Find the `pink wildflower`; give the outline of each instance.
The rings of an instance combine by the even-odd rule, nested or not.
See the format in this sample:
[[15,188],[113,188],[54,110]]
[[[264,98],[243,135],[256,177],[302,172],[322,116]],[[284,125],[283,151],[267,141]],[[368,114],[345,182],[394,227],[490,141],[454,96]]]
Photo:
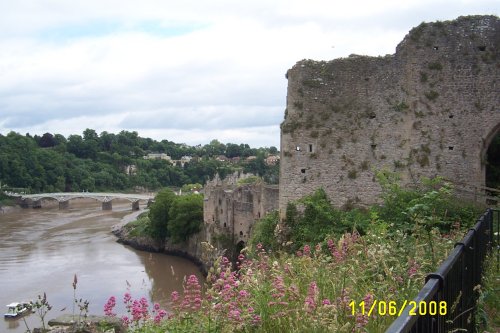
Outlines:
[[190,275],[187,281],[184,294],[184,298],[181,306],[185,309],[189,309],[196,310],[200,309],[201,305],[201,287],[196,276],[194,275]]
[[179,299],[179,293],[177,291],[173,291],[171,294],[171,299],[173,303],[174,301],[174,303],[178,301]]
[[242,290],[239,292],[239,296],[244,299],[245,298],[246,298],[250,295],[248,291],[244,290]]
[[127,293],[124,294],[124,303],[127,303],[131,301],[131,294],[127,292]]
[[314,281],[312,282],[311,282],[309,287],[308,294],[304,302],[304,307],[307,312],[311,312],[315,310],[316,308],[316,304],[317,298],[319,294],[319,290],[315,281]]
[[351,300],[348,294],[349,294],[349,290],[347,288],[343,288],[341,292],[341,296],[336,299],[338,300],[336,300],[339,305],[339,308],[349,308],[349,304]]
[[358,313],[356,316],[356,325],[355,323],[356,328],[362,328],[368,324],[369,319],[367,315],[363,315],[362,313]]
[[286,288],[285,286],[283,277],[280,275],[279,275],[274,279],[273,284],[273,290],[276,292],[272,294],[273,299],[274,298],[281,298],[285,296],[285,292]]
[[229,311],[228,318],[239,322],[241,319],[241,313],[238,309]]
[[369,308],[370,309],[374,299],[374,295],[367,293],[363,299],[365,306],[365,311],[366,313],[369,312]]
[[327,242],[327,247],[328,247],[331,252],[333,250],[331,249],[335,247],[334,241],[332,239],[328,239]]
[[315,249],[315,253],[318,254],[321,252],[322,248],[321,249],[321,244],[316,244]]
[[116,305],[116,300],[114,296],[111,296],[108,300],[106,304],[104,306],[104,312],[106,316],[110,316],[113,317],[117,315],[114,312],[113,314],[113,310]]
[[310,251],[310,247],[309,245],[305,245],[303,249],[303,253],[305,257],[306,256],[309,257],[311,253]]
[[167,315],[167,313],[166,311],[161,309],[161,310],[158,311],[158,312],[154,318],[154,322],[157,324],[159,324],[163,318]]
[[419,269],[420,269],[420,265],[413,259],[411,259],[410,262],[410,266],[407,273],[408,273],[408,277],[412,278],[414,276],[417,274]]
[[124,326],[127,327],[130,325],[130,320],[128,316],[122,316],[122,318],[121,319]]

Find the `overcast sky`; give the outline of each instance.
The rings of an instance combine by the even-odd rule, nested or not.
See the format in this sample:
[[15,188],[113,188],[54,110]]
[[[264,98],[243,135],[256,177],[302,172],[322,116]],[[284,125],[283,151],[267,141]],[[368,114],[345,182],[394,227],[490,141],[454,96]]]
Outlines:
[[254,0],[244,1],[214,0],[0,0],[0,133],[5,134],[12,130],[24,134],[60,133],[64,135],[81,134],[86,128],[117,133],[122,130],[137,131],[140,136],[194,145],[207,143],[215,138],[222,142],[248,143],[252,146],[279,146],[279,125],[283,118],[286,100],[286,71],[301,59],[330,60],[355,53],[375,56],[395,53],[396,46],[412,28],[424,21],[447,20],[463,15],[480,14],[499,14],[500,4],[498,0],[370,0],[363,1],[329,0]]

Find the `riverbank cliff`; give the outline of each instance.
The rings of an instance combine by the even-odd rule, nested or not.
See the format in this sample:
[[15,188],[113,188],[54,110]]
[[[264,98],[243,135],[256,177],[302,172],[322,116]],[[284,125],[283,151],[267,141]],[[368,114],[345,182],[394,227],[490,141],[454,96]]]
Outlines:
[[145,236],[137,236],[132,234],[126,225],[134,220],[145,211],[139,211],[128,215],[123,218],[121,223],[117,224],[112,228],[112,232],[117,238],[117,242],[131,247],[137,250],[150,252],[161,253],[182,257],[187,259],[194,263],[199,268],[202,273],[206,275],[211,264],[211,260],[208,258],[204,249],[203,243],[206,242],[206,237],[204,228],[199,232],[190,236],[186,241],[178,243],[174,243],[169,240],[162,242],[151,237]]

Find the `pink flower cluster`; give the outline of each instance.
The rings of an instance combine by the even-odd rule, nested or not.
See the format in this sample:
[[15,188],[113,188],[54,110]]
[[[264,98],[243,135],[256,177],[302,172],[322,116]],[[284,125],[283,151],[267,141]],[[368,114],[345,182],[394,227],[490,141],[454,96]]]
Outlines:
[[108,300],[104,306],[104,312],[106,316],[107,316],[113,317],[117,315],[113,312],[113,310],[116,305],[116,298],[113,296],[111,296]]
[[[189,310],[196,311],[200,309],[202,304],[201,293],[201,287],[197,277],[194,275],[190,275],[187,280],[185,284],[184,290],[184,294],[181,304],[180,302],[180,307],[184,310]],[[177,292],[173,292],[171,296],[172,300],[175,304],[179,299],[179,296]]]
[[332,239],[327,239],[327,246],[332,256],[336,262],[342,262],[346,258],[350,251],[353,245],[357,243],[360,238],[359,232],[355,231],[353,232],[344,234],[340,241],[338,247],[337,247]]
[[[255,313],[251,299],[251,295],[249,291],[242,288],[242,283],[239,279],[239,273],[231,270],[228,265],[223,265],[227,268],[221,271],[218,275],[214,276],[211,292],[207,297],[211,301],[211,305],[213,311],[220,321],[225,321],[236,327],[242,328],[245,324],[250,325],[258,325],[261,320],[260,316]],[[248,272],[248,268],[251,266],[252,262],[244,258],[241,254],[239,258],[240,273],[243,268]],[[264,254],[265,252],[261,245],[259,253]],[[226,261],[222,259],[222,264]],[[244,275],[248,278],[250,276]]]
[[154,321],[157,325],[158,324],[166,317],[167,313],[165,310],[161,309],[159,304],[157,303],[156,302],[153,306]]
[[317,302],[319,294],[319,290],[317,285],[315,281],[312,281],[309,286],[308,293],[304,302],[304,307],[306,312],[312,312],[316,309],[317,305]]
[[372,305],[374,300],[374,296],[372,295],[373,294],[367,293],[363,299],[364,303],[364,307],[365,309],[364,314],[361,312],[356,313],[356,320],[355,327],[359,329],[363,328],[364,327],[368,324],[369,320],[369,316],[366,314],[370,312],[369,311]]
[[420,266],[415,259],[410,259],[409,262],[409,267],[407,273],[409,278],[411,278],[415,276],[418,272],[420,268]]
[[[146,324],[152,317],[155,323],[160,323],[161,321],[167,314],[166,310],[161,309],[159,304],[155,303],[151,312],[149,312],[149,304],[146,298],[143,297],[139,299],[134,300],[128,292],[124,294],[123,300],[129,316],[125,315],[121,317],[122,321],[125,326],[134,326],[139,327],[144,324]],[[108,300],[104,307],[104,313],[108,316],[116,316],[113,310],[116,305],[116,298],[112,295]]]

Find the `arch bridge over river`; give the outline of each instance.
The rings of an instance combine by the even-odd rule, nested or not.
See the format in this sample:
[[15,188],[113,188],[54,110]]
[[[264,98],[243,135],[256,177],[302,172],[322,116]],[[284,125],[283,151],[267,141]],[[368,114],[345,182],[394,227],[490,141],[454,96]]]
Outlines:
[[69,201],[73,199],[88,198],[94,199],[101,202],[103,210],[112,210],[112,201],[116,199],[121,199],[130,201],[132,205],[132,210],[139,210],[139,204],[141,200],[148,205],[154,200],[154,195],[150,194],[135,194],[113,193],[103,193],[81,192],[63,192],[61,193],[51,193],[29,194],[9,194],[18,198],[18,202],[22,207],[26,207],[40,208],[42,205],[42,200],[54,200],[58,201],[60,209],[65,209],[69,207]]

